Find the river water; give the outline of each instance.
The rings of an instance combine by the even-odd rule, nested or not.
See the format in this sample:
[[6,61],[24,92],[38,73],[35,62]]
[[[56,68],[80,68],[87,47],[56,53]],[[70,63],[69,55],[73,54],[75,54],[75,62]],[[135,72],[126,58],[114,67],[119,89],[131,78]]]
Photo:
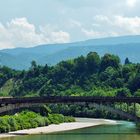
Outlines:
[[24,136],[20,136],[8,138],[2,139],[3,140],[140,140],[140,133],[138,129],[137,129],[135,124],[130,122],[120,122],[120,124],[116,125],[105,125],[93,127],[76,130],[64,132],[54,134],[44,135],[46,134],[40,135]]

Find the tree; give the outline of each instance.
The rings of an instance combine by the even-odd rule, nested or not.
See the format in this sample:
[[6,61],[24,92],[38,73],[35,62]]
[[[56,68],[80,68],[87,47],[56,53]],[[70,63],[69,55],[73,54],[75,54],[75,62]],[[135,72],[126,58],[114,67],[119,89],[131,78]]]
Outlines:
[[91,73],[95,72],[94,73],[98,71],[100,66],[100,59],[99,55],[95,52],[90,52],[87,56],[86,60],[88,69],[89,72]]
[[121,76],[120,75],[119,71],[112,67],[108,67],[105,69],[106,70],[100,73],[100,77],[101,81],[105,81],[103,82],[108,86],[110,86],[114,88],[116,87],[119,88],[123,86],[123,80]]
[[125,66],[127,64],[131,64],[131,63],[127,57],[125,60]]
[[134,96],[139,97],[140,97],[140,89],[138,89],[134,94]]
[[75,59],[74,58],[75,68],[75,73],[79,75],[80,74],[86,72],[86,61],[84,56],[81,56],[79,57]]
[[43,67],[42,72],[43,74],[47,74],[49,70],[49,66],[47,64]]
[[33,69],[37,68],[37,65],[36,61],[32,61],[31,64],[31,68]]
[[113,55],[109,54],[105,54],[101,59],[101,71],[103,71],[108,67],[110,66],[117,69],[118,67],[119,69],[120,61],[120,60],[118,56]]
[[135,77],[134,76],[134,80],[133,78],[131,82],[130,80],[129,87],[132,92],[138,91],[136,90],[140,88],[140,73],[137,73]]
[[51,96],[55,95],[55,90],[53,86],[47,83],[47,84],[42,87],[39,94],[41,96]]
[[118,89],[116,95],[118,97],[130,97],[131,94],[129,89],[125,88],[120,88],[122,89]]
[[60,66],[64,68],[68,71],[71,71],[74,67],[74,61],[72,60],[66,60],[68,61],[63,61],[57,64]]
[[37,65],[36,61],[32,61],[31,63],[31,67],[27,75],[29,77],[34,77],[39,76],[39,75],[41,72],[42,67],[38,65]]

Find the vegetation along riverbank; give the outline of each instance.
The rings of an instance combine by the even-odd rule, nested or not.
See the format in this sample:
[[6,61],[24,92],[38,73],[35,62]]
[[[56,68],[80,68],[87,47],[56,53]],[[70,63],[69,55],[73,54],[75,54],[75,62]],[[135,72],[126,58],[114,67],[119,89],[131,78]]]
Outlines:
[[45,126],[47,126],[51,124],[57,124],[67,122],[73,122],[76,120],[72,117],[68,117],[64,116],[61,114],[48,114],[47,116],[43,116],[37,113],[30,111],[23,111],[19,113],[17,113],[14,115],[8,115],[0,117],[0,133],[7,133],[7,132],[20,130],[34,128]]

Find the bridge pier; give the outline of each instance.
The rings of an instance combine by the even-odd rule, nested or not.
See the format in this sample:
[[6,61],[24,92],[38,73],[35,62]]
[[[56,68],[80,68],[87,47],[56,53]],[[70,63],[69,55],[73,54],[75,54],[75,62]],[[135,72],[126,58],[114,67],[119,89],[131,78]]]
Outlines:
[[134,112],[133,112],[135,116],[136,114],[136,102],[135,104],[134,102],[133,107]]
[[127,103],[127,112],[129,112],[129,103]]

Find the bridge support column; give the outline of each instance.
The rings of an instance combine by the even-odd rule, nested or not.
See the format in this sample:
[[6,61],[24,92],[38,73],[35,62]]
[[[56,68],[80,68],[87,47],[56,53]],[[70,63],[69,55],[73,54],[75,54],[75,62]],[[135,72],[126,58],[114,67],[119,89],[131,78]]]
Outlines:
[[136,115],[136,104],[135,102],[133,107],[134,111],[134,115]]
[[127,102],[127,112],[129,112],[129,104]]

